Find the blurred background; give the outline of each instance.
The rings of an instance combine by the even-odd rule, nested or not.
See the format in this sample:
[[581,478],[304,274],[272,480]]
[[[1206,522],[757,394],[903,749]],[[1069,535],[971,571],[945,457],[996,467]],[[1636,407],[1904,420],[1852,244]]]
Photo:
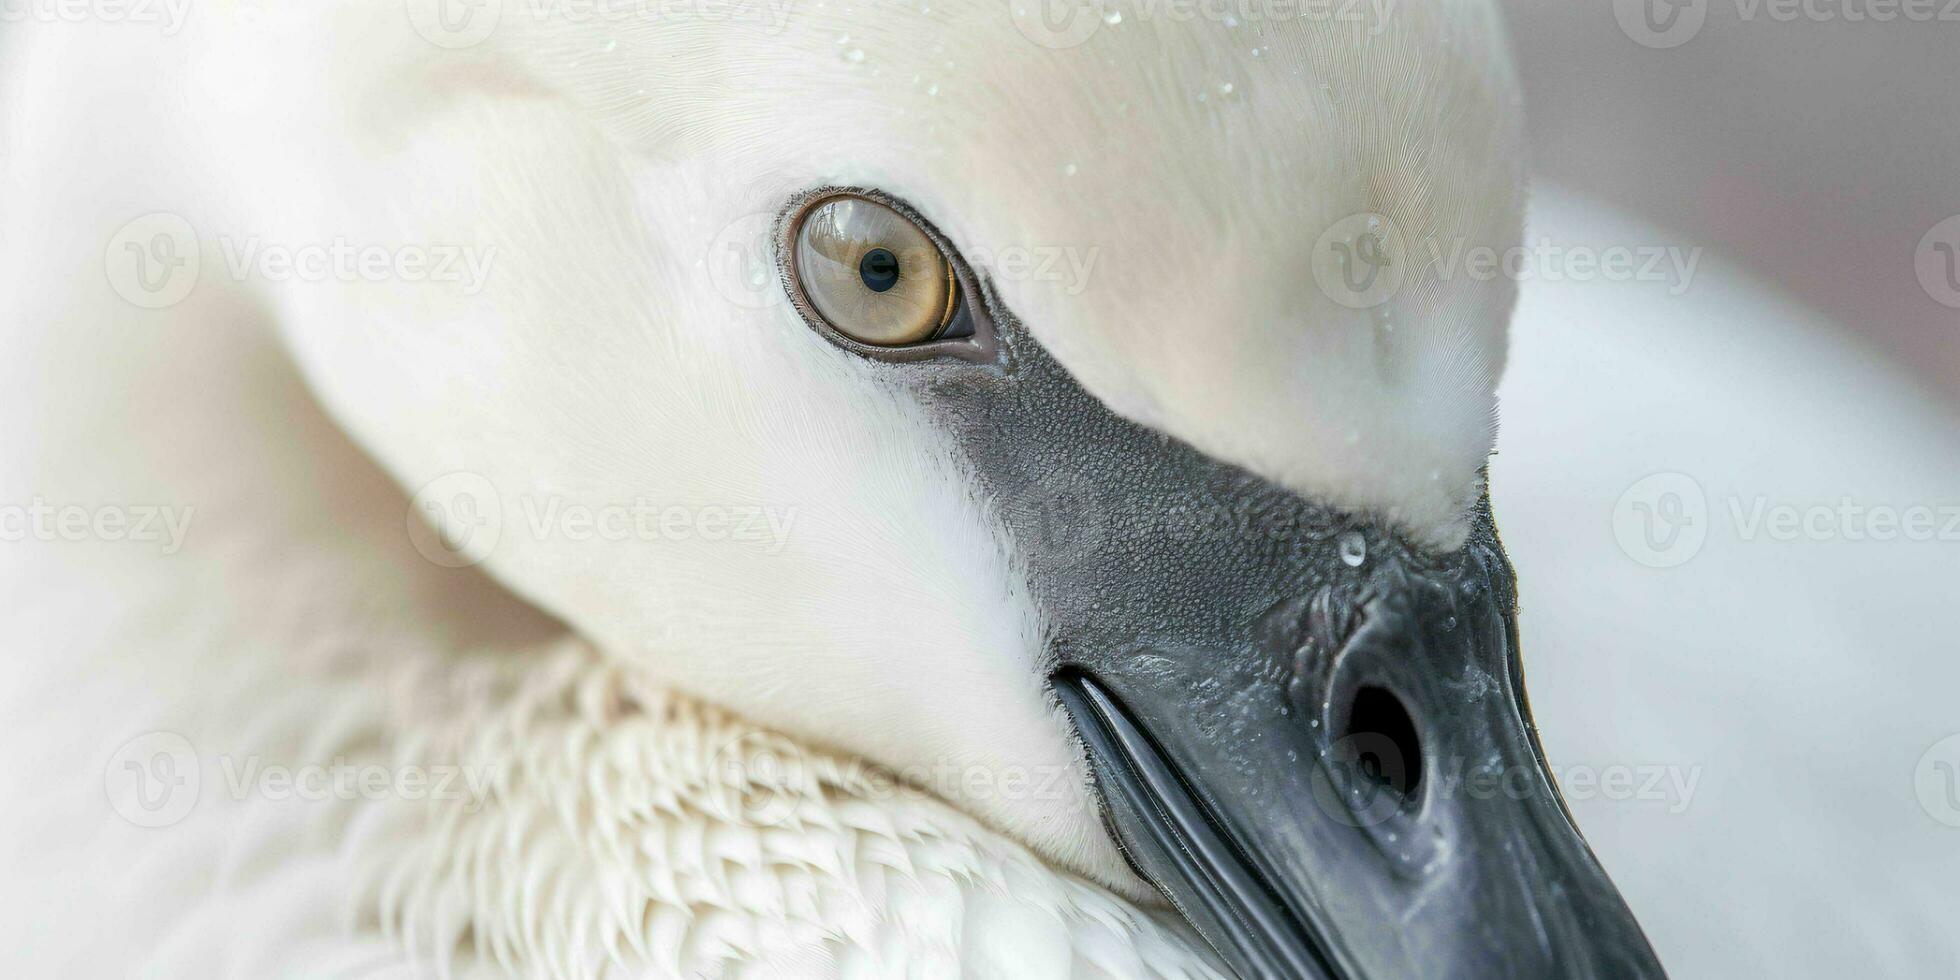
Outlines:
[[[1960,7],[1945,0],[1502,0],[1523,79],[1535,186],[1529,245],[1662,249],[1701,259],[1689,282],[1523,282],[1492,473],[1492,501],[1519,574],[1521,639],[1533,708],[1553,766],[1664,771],[1668,782],[1611,795],[1561,774],[1571,810],[1675,977],[1960,977],[1960,722],[1960,326]],[[1910,537],[1879,522],[1916,511],[1928,522]],[[1791,525],[1777,532],[1763,518],[1779,511]]]
[[[1848,327],[1953,399],[1960,400],[1960,311],[1932,301],[1914,274],[1914,253],[1935,222],[1960,213],[1960,26],[1942,0],[1929,8],[1950,19],[1930,22],[1847,20],[1887,4],[1810,0],[1810,8],[1831,18],[1778,21],[1767,3],[1731,0],[1503,0],[1525,88],[1536,174],[1634,212],[1737,262]],[[1624,29],[1620,20],[1648,3],[1660,18],[1675,4],[1681,16],[1672,32],[1658,36]]]

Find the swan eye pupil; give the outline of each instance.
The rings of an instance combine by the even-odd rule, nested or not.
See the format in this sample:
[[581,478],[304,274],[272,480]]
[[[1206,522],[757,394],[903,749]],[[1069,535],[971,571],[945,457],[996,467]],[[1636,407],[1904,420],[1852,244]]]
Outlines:
[[865,254],[859,264],[859,275],[865,286],[874,292],[881,293],[887,292],[899,282],[900,269],[897,257],[889,250],[882,248],[874,248]]

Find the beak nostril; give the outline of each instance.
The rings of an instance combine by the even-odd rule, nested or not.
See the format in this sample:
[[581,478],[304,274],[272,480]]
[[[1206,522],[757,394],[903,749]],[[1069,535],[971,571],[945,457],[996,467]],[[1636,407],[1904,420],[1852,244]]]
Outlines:
[[1415,724],[1400,698],[1384,687],[1369,685],[1357,690],[1347,715],[1347,724],[1340,738],[1355,753],[1354,768],[1360,777],[1411,802],[1419,797],[1424,772],[1422,746]]

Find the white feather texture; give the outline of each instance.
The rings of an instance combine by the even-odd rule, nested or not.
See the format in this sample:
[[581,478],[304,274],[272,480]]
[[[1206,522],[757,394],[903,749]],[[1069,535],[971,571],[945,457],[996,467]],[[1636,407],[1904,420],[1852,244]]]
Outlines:
[[[1026,846],[868,762],[802,746],[675,692],[635,665],[601,655],[471,571],[424,562],[403,530],[404,498],[319,415],[253,312],[218,297],[189,301],[170,332],[140,331],[141,314],[45,291],[9,294],[8,344],[25,355],[0,369],[18,427],[7,430],[0,488],[11,499],[139,501],[197,509],[178,551],[140,542],[13,540],[0,554],[8,670],[0,674],[0,701],[11,735],[0,747],[0,835],[10,859],[0,890],[0,939],[11,975],[189,977],[357,976],[722,977],[1219,977],[1214,961],[1167,909],[1143,907],[1053,865]],[[180,739],[190,763],[164,772],[169,810],[147,810],[123,781],[128,746]],[[41,256],[66,264],[91,235],[55,236]],[[50,307],[90,312],[70,330],[43,330]],[[125,403],[148,406],[140,436],[128,429]],[[111,398],[77,395],[96,382]]]

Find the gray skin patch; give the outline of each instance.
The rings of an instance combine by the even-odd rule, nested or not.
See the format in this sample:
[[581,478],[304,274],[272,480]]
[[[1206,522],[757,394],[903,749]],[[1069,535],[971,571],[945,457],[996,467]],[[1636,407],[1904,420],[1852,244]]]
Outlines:
[[[901,367],[891,379],[913,392],[957,443],[1025,565],[1059,663],[1095,667],[1144,647],[1202,646],[1229,660],[1267,660],[1263,674],[1278,682],[1291,670],[1291,656],[1278,659],[1255,636],[1255,624],[1282,604],[1330,588],[1351,602],[1381,565],[1393,563],[1423,575],[1482,578],[1481,557],[1499,562],[1507,592],[1510,575],[1492,535],[1452,556],[1433,557],[1409,545],[1404,536],[1379,522],[1314,503],[1257,475],[1214,459],[1187,444],[1117,416],[1084,389],[999,304],[991,304],[998,355],[993,363],[941,363]],[[1359,565],[1342,560],[1341,548],[1361,541]],[[1487,509],[1477,523],[1488,531]]]
[[[1327,507],[1108,411],[1044,350],[926,222],[919,223],[957,264],[968,304],[955,337],[900,350],[865,348],[816,317],[786,270],[785,285],[815,330],[875,363],[882,378],[917,400],[952,439],[1021,564],[1040,617],[1054,692],[1082,738],[1110,829],[1137,873],[1154,884],[1242,977],[1657,977],[1663,974],[1639,927],[1575,828],[1551,779],[1526,707],[1516,644],[1514,576],[1482,499],[1466,546],[1447,556],[1424,552],[1384,522]],[[795,224],[785,221],[777,241],[786,247]]]

